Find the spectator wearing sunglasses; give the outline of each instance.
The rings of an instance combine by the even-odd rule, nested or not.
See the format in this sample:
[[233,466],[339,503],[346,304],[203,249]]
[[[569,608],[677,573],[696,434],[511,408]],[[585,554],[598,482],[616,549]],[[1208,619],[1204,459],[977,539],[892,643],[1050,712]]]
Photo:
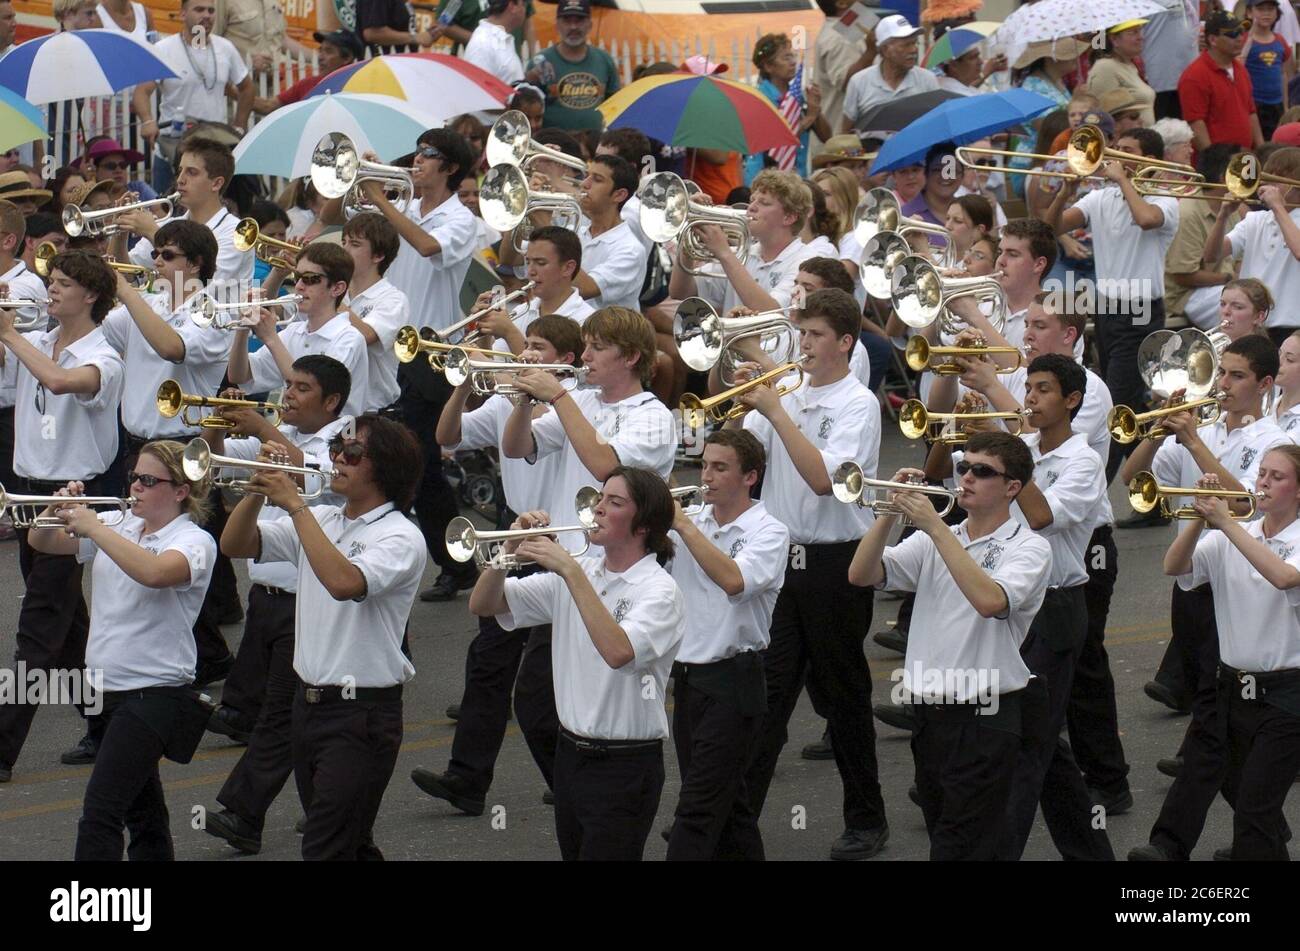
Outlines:
[[91,139],[79,164],[82,174],[92,181],[111,180],[119,185],[118,193],[129,191],[139,195],[139,200],[153,200],[158,195],[146,182],[131,179],[130,172],[144,162],[144,155],[138,151],[126,148],[110,136],[99,136]]
[[[353,436],[338,435],[328,445],[333,469],[331,485],[344,504],[308,506],[289,474],[263,471],[251,476],[257,491],[248,493],[234,509],[222,538],[222,547],[229,556],[293,563],[297,566],[294,671],[299,680],[292,704],[291,749],[298,794],[307,807],[301,853],[306,860],[383,859],[371,833],[402,742],[402,686],[416,674],[405,647],[407,625],[427,558],[419,530],[406,517],[421,478],[422,450],[408,429],[381,417],[369,414],[357,417]],[[288,451],[283,444],[269,443],[262,446],[263,460]],[[285,513],[274,519],[257,521],[265,502]]]
[[[74,481],[82,484],[87,495],[106,495],[103,477],[116,456],[118,444],[118,408],[124,384],[123,361],[108,343],[100,325],[111,308],[116,284],[115,275],[100,256],[80,250],[57,255],[51,262],[49,312],[54,329],[20,332],[14,325],[15,311],[0,309],[0,344],[7,348],[6,361],[17,360],[14,469],[19,479],[16,492],[51,495]],[[29,544],[27,531],[19,532],[19,565],[26,589],[20,609],[14,659],[31,670],[83,669],[90,620],[82,594],[82,570],[73,554],[43,554]],[[36,707],[28,704],[0,704],[0,781],[8,781],[31,726]]]
[[1184,71],[1177,86],[1183,119],[1193,127],[1195,149],[1202,151],[1214,143],[1231,143],[1245,149],[1257,148],[1265,142],[1253,98],[1253,88],[1249,72],[1239,57],[1245,42],[1246,30],[1241,21],[1228,12],[1216,9],[1207,16],[1205,28],[1206,49]]

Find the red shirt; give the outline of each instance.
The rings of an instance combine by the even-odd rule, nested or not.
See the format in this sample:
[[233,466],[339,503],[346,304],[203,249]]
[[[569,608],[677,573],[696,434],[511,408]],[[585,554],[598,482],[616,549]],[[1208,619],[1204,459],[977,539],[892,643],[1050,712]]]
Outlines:
[[321,75],[310,75],[285,88],[276,96],[282,106],[298,102],[306,98],[308,94],[321,80]]
[[1226,69],[1215,62],[1208,52],[1202,52],[1185,70],[1179,80],[1178,91],[1183,119],[1189,123],[1199,120],[1205,122],[1210,141],[1216,144],[1234,144],[1246,149],[1254,147],[1250,117],[1256,110],[1248,71],[1242,61],[1234,59],[1232,78],[1228,76]]

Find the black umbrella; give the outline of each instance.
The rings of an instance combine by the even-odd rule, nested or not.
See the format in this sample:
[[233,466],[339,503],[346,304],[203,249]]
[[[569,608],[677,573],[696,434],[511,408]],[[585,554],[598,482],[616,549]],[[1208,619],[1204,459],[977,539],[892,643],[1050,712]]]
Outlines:
[[865,134],[872,132],[895,132],[901,130],[913,121],[947,100],[960,98],[959,94],[944,90],[933,90],[889,101],[873,107],[856,123],[856,127]]

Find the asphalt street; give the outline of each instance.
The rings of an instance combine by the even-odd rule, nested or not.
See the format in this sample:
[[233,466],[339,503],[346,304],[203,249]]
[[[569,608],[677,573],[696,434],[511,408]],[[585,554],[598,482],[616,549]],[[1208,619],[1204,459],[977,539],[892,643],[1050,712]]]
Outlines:
[[[417,675],[405,693],[405,734],[401,753],[376,824],[375,840],[389,859],[558,860],[551,809],[542,802],[544,784],[513,721],[509,725],[483,817],[468,817],[421,792],[408,777],[415,766],[445,769],[455,728],[444,712],[462,693],[465,652],[475,629],[463,593],[455,603],[415,605],[410,632]],[[1118,531],[1119,575],[1106,638],[1117,686],[1120,722],[1135,802],[1129,813],[1108,818],[1108,830],[1117,856],[1144,842],[1170,782],[1155,770],[1156,759],[1174,754],[1188,721],[1145,697],[1141,688],[1155,670],[1169,636],[1168,603],[1172,581],[1161,574],[1161,558],[1173,535],[1173,528]],[[58,756],[82,736],[81,721],[71,706],[41,709],[10,783],[0,786],[0,860],[71,859],[85,784],[92,766],[61,766]],[[800,747],[820,737],[823,725],[804,695],[796,712],[761,823],[769,859],[822,861],[842,828],[842,793],[834,762],[801,760]],[[222,736],[207,734],[194,761],[184,767],[164,760],[162,770],[178,859],[236,862],[299,858],[299,840],[293,828],[301,813],[292,778],[269,812],[260,856],[244,857],[198,828],[202,810],[216,808],[215,795],[243,749]],[[889,844],[873,862],[925,858],[929,847],[920,811],[906,797],[913,770],[907,734],[877,723],[880,776],[891,829]],[[11,657],[22,589],[15,542],[0,544],[0,656]],[[887,420],[880,469],[884,479],[901,465],[918,463],[920,449]],[[1214,849],[1229,844],[1232,814],[1221,798],[1214,806],[1194,858],[1208,860]],[[866,640],[876,700],[888,697],[891,673],[903,658]],[[675,756],[668,752],[658,826],[669,824],[679,790]],[[1028,844],[1026,859],[1059,859],[1040,819]],[[872,631],[895,617],[898,601],[876,594]],[[662,860],[667,845],[654,833],[646,848],[646,859]],[[1128,513],[1125,493],[1117,483],[1111,493],[1118,517]],[[1300,810],[1294,797],[1286,809],[1291,827],[1300,826]],[[241,634],[241,625],[224,630],[233,649]],[[241,591],[247,585],[240,565]]]

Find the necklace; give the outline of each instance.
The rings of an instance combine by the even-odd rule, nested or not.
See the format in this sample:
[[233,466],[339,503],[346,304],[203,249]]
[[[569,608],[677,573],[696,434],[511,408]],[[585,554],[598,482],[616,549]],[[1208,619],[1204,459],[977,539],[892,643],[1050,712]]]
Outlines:
[[208,51],[212,67],[212,76],[210,80],[191,54],[190,45],[182,39],[182,46],[190,65],[199,77],[205,90],[211,92],[215,87],[217,80],[217,67],[215,51],[210,42],[205,44]]

